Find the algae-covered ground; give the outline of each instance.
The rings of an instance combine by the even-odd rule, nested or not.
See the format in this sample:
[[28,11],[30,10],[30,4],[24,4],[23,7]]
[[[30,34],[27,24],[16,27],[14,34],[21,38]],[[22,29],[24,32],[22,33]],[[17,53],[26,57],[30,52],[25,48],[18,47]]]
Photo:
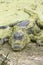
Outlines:
[[16,22],[17,21],[28,19],[28,14],[26,14],[23,10],[24,8],[35,11],[37,14],[38,12],[39,17],[40,15],[41,20],[43,20],[43,0],[40,1],[40,0],[35,1],[37,0],[23,0],[25,1],[21,0],[0,0],[0,26],[3,25],[5,25]]
[[[25,8],[33,11],[37,13],[40,19],[43,21],[43,0],[0,0],[0,26],[3,25],[7,25],[11,23],[15,23],[14,22],[23,20],[28,19],[28,15],[25,13],[24,13],[23,9]],[[36,46],[36,44],[34,43],[30,43],[30,44],[25,47],[27,48],[25,48],[21,51],[17,52],[13,51],[9,44],[5,43],[7,44],[1,45],[0,46],[0,54],[4,54],[4,56],[8,55],[6,54],[9,53],[8,58],[9,59],[11,60],[7,63],[10,65],[43,65],[43,46]],[[1,34],[0,33],[0,35],[1,35]]]

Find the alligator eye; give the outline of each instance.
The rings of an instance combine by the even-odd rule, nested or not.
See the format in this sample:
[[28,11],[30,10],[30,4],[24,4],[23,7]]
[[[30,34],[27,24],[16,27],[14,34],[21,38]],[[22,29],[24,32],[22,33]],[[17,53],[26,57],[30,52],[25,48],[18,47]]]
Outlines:
[[28,20],[24,20],[26,21],[22,21],[16,25],[20,26],[18,27],[25,27],[31,22]]
[[23,34],[18,32],[17,31],[14,35],[14,39],[18,40],[22,40],[23,36]]
[[6,26],[0,26],[0,29],[6,29],[8,27]]

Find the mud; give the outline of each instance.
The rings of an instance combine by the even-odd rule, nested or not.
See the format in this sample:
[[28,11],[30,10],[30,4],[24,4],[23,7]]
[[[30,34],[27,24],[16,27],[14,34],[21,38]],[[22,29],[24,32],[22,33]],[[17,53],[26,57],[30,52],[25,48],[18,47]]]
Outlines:
[[28,45],[27,44],[26,48],[25,48],[21,51],[16,52],[18,51],[13,51],[10,46],[11,45],[5,44],[4,45],[0,47],[0,54],[4,54],[5,57],[9,51],[8,59],[10,60],[8,63],[8,65],[43,65],[43,46],[36,46],[36,44],[34,43],[32,43]]

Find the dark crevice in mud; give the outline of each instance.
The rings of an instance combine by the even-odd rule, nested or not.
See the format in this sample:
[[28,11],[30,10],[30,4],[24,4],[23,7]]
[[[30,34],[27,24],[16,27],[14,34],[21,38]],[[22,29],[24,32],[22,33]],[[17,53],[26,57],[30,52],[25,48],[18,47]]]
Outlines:
[[37,20],[38,21],[37,19],[35,22],[38,27],[43,30],[43,25],[38,24]]
[[43,26],[39,25],[37,26],[41,27],[39,28],[43,30]]
[[31,42],[36,43],[36,40],[32,40],[31,38]]
[[34,39],[33,41],[31,38],[31,42],[34,44],[35,43],[37,47],[43,47],[43,45],[39,44],[41,43],[36,43],[38,42]]
[[7,26],[14,28],[13,27],[19,23],[21,22],[19,21],[18,23],[16,20],[16,23],[13,23]]
[[0,26],[0,29],[6,29],[8,27],[6,26]]

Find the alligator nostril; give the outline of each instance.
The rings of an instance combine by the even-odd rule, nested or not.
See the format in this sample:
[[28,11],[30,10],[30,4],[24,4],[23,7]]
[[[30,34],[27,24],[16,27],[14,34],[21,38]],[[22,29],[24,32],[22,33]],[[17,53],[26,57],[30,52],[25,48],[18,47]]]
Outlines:
[[17,31],[14,35],[14,39],[19,40],[21,40],[23,38],[23,34],[18,32]]

